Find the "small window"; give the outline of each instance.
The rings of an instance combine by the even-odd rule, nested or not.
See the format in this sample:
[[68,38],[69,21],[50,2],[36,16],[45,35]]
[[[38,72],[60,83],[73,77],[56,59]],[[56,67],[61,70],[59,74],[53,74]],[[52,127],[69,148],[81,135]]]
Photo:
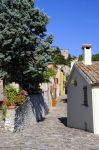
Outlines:
[[71,84],[75,86],[76,88],[77,84],[77,80],[75,79],[71,81]]
[[58,78],[54,78],[55,85],[56,84],[58,84]]
[[87,90],[87,86],[84,86],[83,90],[84,98],[84,105],[87,106],[88,106],[88,101]]
[[77,86],[77,80],[74,80],[74,86]]

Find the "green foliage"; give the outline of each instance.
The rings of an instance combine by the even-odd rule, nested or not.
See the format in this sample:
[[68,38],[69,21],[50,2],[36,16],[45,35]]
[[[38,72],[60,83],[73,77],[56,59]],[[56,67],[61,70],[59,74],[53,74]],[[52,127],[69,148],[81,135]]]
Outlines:
[[[15,81],[16,82],[22,85],[26,85],[27,87],[30,83],[33,84],[37,81],[36,85],[38,84],[42,76],[42,73],[47,70],[47,62],[51,61],[52,59],[52,53],[57,50],[55,48],[51,46],[53,39],[53,35],[48,35],[46,32],[46,24],[47,26],[49,20],[47,15],[42,11],[41,11],[37,8],[34,7],[34,0],[1,0],[0,3],[0,78],[5,78],[11,82]],[[36,78],[41,77],[38,79]]]
[[62,64],[70,66],[72,60],[73,60],[77,57],[75,56],[71,56],[70,53],[67,59],[64,58],[64,57],[61,53],[60,49],[58,47],[54,47],[54,51],[52,57],[53,62],[58,65],[62,65]]
[[99,53],[98,53],[94,55],[92,57],[93,62],[94,61],[99,61]]
[[26,101],[27,97],[26,92],[23,90],[21,89],[23,88],[19,89],[19,90],[18,92],[16,88],[15,88],[10,84],[9,84],[5,86],[5,97],[2,107],[2,119],[5,120],[6,116],[6,112],[9,106],[18,106],[22,104]]
[[15,105],[19,106],[19,105],[23,104],[26,100],[26,96],[19,94],[16,96],[15,97],[14,102],[15,100]]
[[65,66],[66,65],[70,66],[71,65],[71,61],[75,59],[77,57],[73,56],[72,56],[69,54],[68,58],[66,60]]
[[65,57],[60,54],[56,55],[55,55],[54,59],[54,63],[59,65],[64,64],[66,64],[66,60],[63,58]]
[[82,61],[83,60],[83,56],[81,55],[79,55],[78,60],[78,61]]
[[5,93],[8,101],[9,99],[11,104],[9,105],[14,104],[14,99],[17,94],[18,94],[17,91],[12,85],[9,84],[5,86]]
[[[99,61],[99,53],[92,55],[92,61]],[[81,55],[79,55],[78,60],[81,61],[83,60],[83,56]]]
[[53,52],[54,51],[52,55],[52,60],[55,64],[60,65],[58,64],[62,65],[60,64],[66,64],[66,58],[65,60],[63,55],[61,55],[61,52],[59,48],[57,47],[52,47],[54,48]]
[[4,105],[8,106],[15,105],[19,105],[23,103],[26,99],[27,93],[22,89],[23,88],[19,89],[19,91],[13,86],[10,84],[9,84],[5,86],[5,97],[6,97],[4,101]]
[[47,71],[43,72],[43,79],[42,77],[43,81],[44,82],[49,82],[50,77],[54,76],[55,74],[55,70],[53,69],[48,69]]

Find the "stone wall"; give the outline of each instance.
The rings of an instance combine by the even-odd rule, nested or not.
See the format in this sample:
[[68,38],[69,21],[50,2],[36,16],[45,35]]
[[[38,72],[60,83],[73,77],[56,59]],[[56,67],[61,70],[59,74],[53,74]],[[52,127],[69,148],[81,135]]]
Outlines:
[[47,94],[44,98],[44,95],[40,93],[39,94],[31,95],[29,97],[26,102],[22,105],[18,107],[17,107],[14,109],[8,109],[7,111],[5,123],[5,129],[10,131],[14,131],[22,129],[27,127],[33,125],[33,123],[35,123],[41,121],[45,118],[46,114],[48,114],[48,109],[49,111],[48,106],[46,100],[47,100],[46,98]]
[[0,101],[3,101],[3,96],[4,98],[3,93],[3,80],[0,79]]
[[42,90],[42,97],[43,95],[45,105],[47,105],[47,108],[50,109],[50,102],[51,98],[50,89],[50,83],[42,83],[40,86],[40,87]]

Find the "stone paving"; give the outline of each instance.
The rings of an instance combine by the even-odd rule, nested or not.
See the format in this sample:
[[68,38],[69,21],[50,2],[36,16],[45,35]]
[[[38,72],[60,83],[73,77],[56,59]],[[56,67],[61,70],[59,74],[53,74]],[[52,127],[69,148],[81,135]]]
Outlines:
[[66,103],[65,103],[62,101],[61,100],[58,104],[57,108],[53,109],[47,116],[44,121],[37,123],[34,124],[23,130],[13,133],[4,131],[3,129],[0,129],[0,150],[99,150],[99,136],[95,136],[94,134],[86,132],[81,130],[70,128],[69,129],[66,125]]

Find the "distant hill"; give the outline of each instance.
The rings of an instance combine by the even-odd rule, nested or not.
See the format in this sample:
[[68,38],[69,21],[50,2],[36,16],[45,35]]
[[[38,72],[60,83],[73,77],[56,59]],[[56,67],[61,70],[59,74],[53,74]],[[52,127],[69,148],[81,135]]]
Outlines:
[[[99,53],[92,55],[92,61],[99,61]],[[78,60],[81,61],[83,60],[83,56],[81,55],[79,55]]]
[[94,61],[99,61],[99,53],[98,53],[94,55],[92,57],[93,62]]

